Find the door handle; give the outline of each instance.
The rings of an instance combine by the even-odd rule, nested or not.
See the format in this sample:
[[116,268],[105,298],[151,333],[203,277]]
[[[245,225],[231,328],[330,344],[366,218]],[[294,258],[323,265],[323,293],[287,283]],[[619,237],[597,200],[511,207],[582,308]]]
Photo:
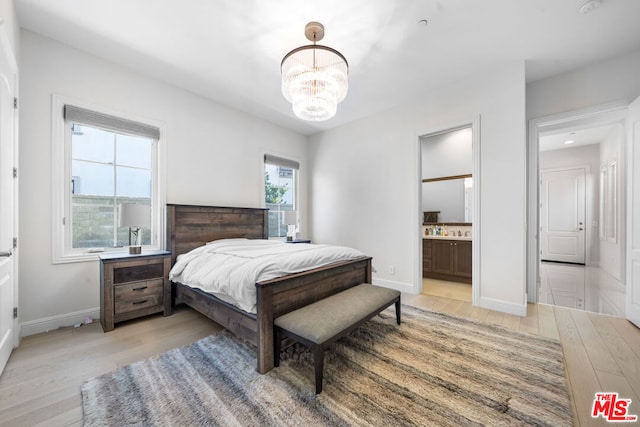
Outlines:
[[10,250],[8,251],[0,252],[0,258],[3,257],[8,257],[12,256],[12,250]]

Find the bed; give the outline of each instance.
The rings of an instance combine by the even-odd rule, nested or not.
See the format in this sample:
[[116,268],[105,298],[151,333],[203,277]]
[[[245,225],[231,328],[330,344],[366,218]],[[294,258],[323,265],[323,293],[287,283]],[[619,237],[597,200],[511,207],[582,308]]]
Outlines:
[[[371,283],[371,257],[365,256],[354,260],[337,262],[326,266],[256,283],[256,314],[246,312],[208,293],[181,283],[172,283],[173,304],[185,304],[198,311],[237,335],[253,343],[257,348],[257,370],[261,373],[267,373],[274,366],[274,341],[273,319],[279,316],[361,283]],[[169,204],[167,208],[167,248],[172,252],[172,266],[176,261],[177,256],[186,253],[211,241],[235,238],[268,239],[268,209],[200,206]]]

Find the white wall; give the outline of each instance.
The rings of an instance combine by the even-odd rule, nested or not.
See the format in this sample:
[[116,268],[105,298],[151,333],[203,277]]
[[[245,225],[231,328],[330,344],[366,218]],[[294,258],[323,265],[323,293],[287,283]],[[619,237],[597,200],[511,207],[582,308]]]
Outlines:
[[600,144],[594,144],[590,145],[555,150],[545,151],[540,152],[539,159],[539,168],[541,171],[547,169],[568,168],[576,166],[589,166],[590,171],[587,173],[585,186],[586,190],[586,215],[585,220],[587,233],[586,234],[586,243],[588,246],[587,252],[590,256],[586,261],[588,265],[598,265],[600,260],[600,252],[599,227],[593,225],[593,221],[599,221],[599,186],[600,152]]
[[615,278],[624,283],[625,271],[625,267],[626,229],[624,221],[626,217],[626,187],[624,184],[626,175],[624,161],[624,139],[625,131],[623,126],[619,124],[614,127],[614,130],[600,146],[600,167],[606,167],[609,161],[616,160],[616,182],[617,182],[615,199],[617,203],[616,212],[616,223],[617,227],[615,239],[606,239],[600,241],[601,260],[601,268]]
[[640,49],[636,51],[566,73],[527,84],[526,94],[527,104],[527,119],[536,118],[554,114],[598,105],[621,100],[631,101],[640,95]]
[[[93,314],[99,306],[99,265],[97,261],[69,264],[51,265],[51,105],[52,93],[73,98],[136,117],[145,117],[164,124],[166,132],[162,139],[167,143],[168,165],[166,176],[168,203],[206,204],[224,206],[262,206],[263,154],[267,152],[300,161],[302,194],[307,194],[307,145],[305,137],[137,73],[27,31],[22,31],[20,135],[20,243],[21,247],[20,280],[20,314],[25,334],[37,332],[45,327],[70,324],[88,313]],[[301,202],[303,210],[307,203],[303,195]],[[303,213],[302,224],[307,223]]]
[[[521,314],[526,313],[525,294],[525,188],[526,173],[525,114],[525,80],[523,63],[513,63],[494,71],[424,95],[421,104],[401,107],[310,137],[312,235],[315,241],[353,246],[373,257],[375,283],[415,292],[419,289],[420,239],[421,208],[419,204],[420,174],[418,152],[419,137],[437,129],[469,123],[475,115],[481,115],[480,152],[481,173],[479,177],[481,218],[480,223],[480,278],[474,278],[474,286],[480,286],[480,306]],[[393,265],[395,274],[389,273]]]
[[421,138],[422,154],[422,178],[434,178],[467,174],[471,174],[473,170],[472,133],[471,128],[466,128]]
[[[422,179],[473,174],[472,133],[470,127],[427,137],[421,139]],[[440,211],[439,220],[445,222],[464,222],[465,216],[465,210],[464,179],[442,181],[422,183],[422,211]]]
[[2,0],[0,3],[0,26],[3,27],[6,32],[12,50],[18,62],[20,58],[19,54],[20,36],[20,28],[13,0]]

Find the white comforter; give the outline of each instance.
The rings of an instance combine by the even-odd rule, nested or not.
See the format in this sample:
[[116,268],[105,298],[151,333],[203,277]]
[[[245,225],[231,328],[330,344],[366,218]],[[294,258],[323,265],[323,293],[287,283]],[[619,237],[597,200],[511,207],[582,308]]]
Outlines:
[[364,257],[363,253],[349,247],[311,244],[291,244],[280,241],[268,240],[225,239],[212,242],[179,256],[169,275],[170,280],[201,289],[237,306],[247,312],[256,313],[256,282],[264,281],[341,261]]

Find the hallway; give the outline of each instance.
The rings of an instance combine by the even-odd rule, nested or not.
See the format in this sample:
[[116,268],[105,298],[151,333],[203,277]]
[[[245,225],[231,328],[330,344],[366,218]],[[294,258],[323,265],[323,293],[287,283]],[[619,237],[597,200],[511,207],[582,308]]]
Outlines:
[[621,317],[625,316],[625,290],[624,285],[600,268],[596,267],[549,262],[540,262],[540,281],[538,285],[538,302],[542,303]]

